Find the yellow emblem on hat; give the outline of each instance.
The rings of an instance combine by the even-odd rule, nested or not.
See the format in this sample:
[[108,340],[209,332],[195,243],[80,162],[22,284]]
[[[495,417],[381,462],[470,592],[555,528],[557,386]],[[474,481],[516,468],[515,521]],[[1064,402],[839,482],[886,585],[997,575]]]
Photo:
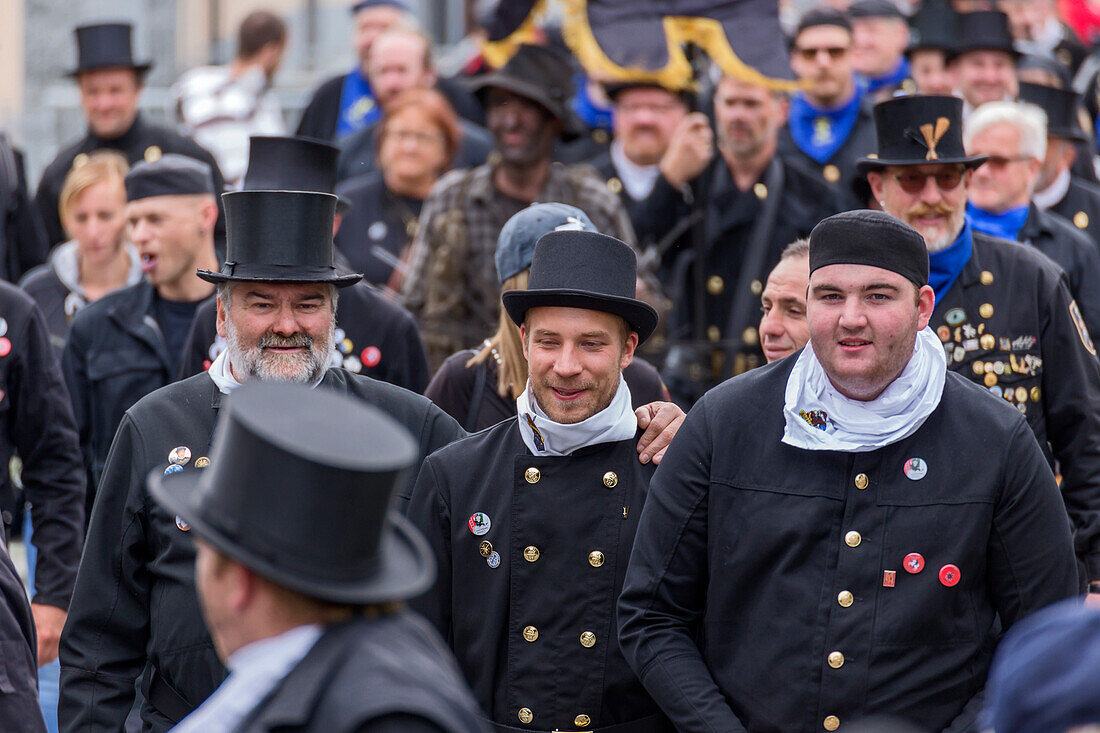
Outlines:
[[926,156],[926,161],[938,160],[938,156],[936,150],[938,144],[946,133],[950,126],[950,120],[946,117],[941,117],[936,120],[935,126],[931,123],[927,123],[920,126],[920,130],[928,149]]

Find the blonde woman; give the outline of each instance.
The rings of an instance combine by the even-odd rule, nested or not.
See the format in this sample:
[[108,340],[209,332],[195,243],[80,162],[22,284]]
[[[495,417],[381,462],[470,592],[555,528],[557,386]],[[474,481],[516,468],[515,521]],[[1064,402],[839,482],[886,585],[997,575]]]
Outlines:
[[45,315],[52,343],[59,358],[73,317],[80,308],[117,289],[136,283],[141,277],[140,262],[132,245],[125,241],[126,195],[123,180],[128,170],[126,159],[115,151],[101,150],[93,153],[69,172],[63,184],[59,199],[59,215],[69,240],[54,248],[48,261],[27,273],[20,285],[36,302]]

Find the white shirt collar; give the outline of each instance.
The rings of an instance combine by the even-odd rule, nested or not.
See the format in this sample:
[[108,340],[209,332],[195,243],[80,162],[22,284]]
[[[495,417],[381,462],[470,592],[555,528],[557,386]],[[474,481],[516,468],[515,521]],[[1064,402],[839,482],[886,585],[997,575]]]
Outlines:
[[646,166],[638,165],[629,160],[622,148],[621,141],[613,140],[609,147],[609,152],[614,166],[625,189],[632,199],[638,201],[647,197],[652,190],[660,174],[658,165],[650,165]]
[[1061,202],[1067,193],[1071,182],[1071,175],[1068,168],[1059,174],[1051,184],[1044,191],[1035,191],[1032,198],[1035,204],[1041,209],[1045,210]]

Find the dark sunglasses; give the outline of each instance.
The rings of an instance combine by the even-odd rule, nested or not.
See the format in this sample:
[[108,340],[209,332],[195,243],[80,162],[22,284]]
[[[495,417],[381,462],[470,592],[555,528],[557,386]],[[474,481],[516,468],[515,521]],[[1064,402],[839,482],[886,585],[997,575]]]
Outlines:
[[806,61],[812,61],[816,59],[819,53],[823,52],[827,53],[831,60],[835,61],[840,59],[849,52],[849,48],[845,47],[799,47],[794,50]]
[[908,170],[895,174],[894,177],[904,192],[911,194],[918,194],[924,189],[929,178],[934,179],[937,187],[943,191],[955,190],[962,181],[964,170],[960,168],[950,168],[931,173],[923,173],[913,170]]

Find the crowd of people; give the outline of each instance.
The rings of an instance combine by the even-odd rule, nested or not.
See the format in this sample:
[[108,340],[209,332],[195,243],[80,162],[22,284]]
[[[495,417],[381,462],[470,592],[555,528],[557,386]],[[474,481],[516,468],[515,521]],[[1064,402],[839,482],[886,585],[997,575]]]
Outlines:
[[[831,0],[778,3],[792,78],[772,79],[695,55],[691,80],[584,69],[559,28],[525,25],[519,40],[486,41],[454,77],[438,73],[434,45],[405,0],[360,0],[349,7],[355,66],[318,84],[295,127],[271,91],[291,34],[278,14],[255,10],[241,21],[232,63],[188,70],[172,88],[166,124],[142,112],[142,83],[153,62],[135,57],[131,25],[101,22],[75,28],[73,69],[88,132],[62,148],[31,188],[19,152],[0,134],[0,537],[0,731],[288,731],[909,732],[1081,733],[1100,729],[1100,364],[1091,334],[1100,333],[1100,10],[1085,0]],[[28,551],[22,578],[7,548],[20,539]]]

